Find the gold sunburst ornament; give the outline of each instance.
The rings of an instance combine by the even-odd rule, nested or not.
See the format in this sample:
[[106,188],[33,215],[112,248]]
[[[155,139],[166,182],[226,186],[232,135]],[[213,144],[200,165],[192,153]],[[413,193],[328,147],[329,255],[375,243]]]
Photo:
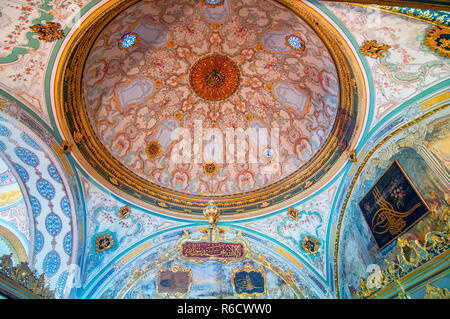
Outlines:
[[190,70],[189,79],[192,88],[197,95],[206,100],[213,101],[219,101],[224,100],[233,94],[239,87],[241,77],[239,68],[233,60],[226,56],[217,54],[210,54],[202,57],[194,63]]
[[203,172],[208,176],[214,176],[217,172],[217,165],[214,161],[210,161],[203,164]]
[[425,41],[425,45],[427,45],[432,51],[436,52],[440,55],[445,57],[450,58],[450,28],[444,26],[440,27],[435,24],[432,29],[428,29],[426,32]]
[[146,153],[148,157],[153,159],[154,158],[158,157],[161,153],[161,146],[159,141],[152,141],[150,142],[149,142],[146,148]]

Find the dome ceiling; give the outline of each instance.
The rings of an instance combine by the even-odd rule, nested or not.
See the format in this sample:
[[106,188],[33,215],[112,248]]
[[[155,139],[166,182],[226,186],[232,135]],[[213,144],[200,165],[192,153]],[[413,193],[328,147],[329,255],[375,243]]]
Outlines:
[[[302,16],[302,11],[271,1],[225,1],[146,1],[133,4],[121,2],[93,22],[90,30],[73,39],[81,45],[73,46],[62,66],[65,86],[58,92],[69,103],[61,103],[60,122],[77,146],[73,153],[83,163],[88,165],[122,195],[172,211],[199,214],[211,195],[225,215],[268,207],[307,190],[332,168],[352,140],[357,116],[357,100],[352,98],[360,80],[354,76],[352,66],[323,25],[310,15]],[[78,71],[69,66],[82,64],[84,68]],[[207,164],[213,167],[211,173],[205,170]]]
[[[232,6],[228,1],[213,8],[201,2],[189,1],[139,2],[124,11],[105,28],[92,48],[87,62],[84,81],[84,96],[90,121],[95,133],[107,150],[124,166],[149,182],[171,189],[192,194],[204,194],[227,195],[260,189],[281,180],[301,167],[322,147],[332,128],[338,107],[338,90],[337,73],[333,61],[324,44],[310,27],[290,10],[270,1],[258,2],[258,7],[247,1],[235,1]],[[176,128],[187,129],[194,144],[194,134],[203,133],[203,158],[191,156],[181,164],[173,158],[179,139],[173,133]],[[247,143],[244,155],[249,156],[250,142],[255,144],[255,160],[231,161],[224,142],[228,128],[233,133],[253,127],[256,133],[248,131],[249,139],[244,142],[236,140],[236,144]],[[213,161],[219,164],[213,190],[210,180],[203,171],[203,162]],[[118,44],[118,38],[129,32],[136,34],[140,42],[124,50]],[[160,155],[146,153],[146,146],[151,142],[160,144]],[[296,47],[287,41],[290,37],[303,40],[305,45]]]

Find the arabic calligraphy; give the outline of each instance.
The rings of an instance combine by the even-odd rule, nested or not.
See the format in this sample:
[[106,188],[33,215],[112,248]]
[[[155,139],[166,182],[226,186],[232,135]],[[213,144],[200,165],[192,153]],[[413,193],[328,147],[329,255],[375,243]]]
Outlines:
[[[235,289],[238,294],[245,293],[256,293],[254,292],[260,293],[264,292],[264,280],[261,274],[257,272],[253,272],[249,273],[245,272],[241,272],[243,273],[237,273],[235,277]],[[238,275],[240,274],[243,276]],[[252,274],[252,276],[249,275]],[[252,280],[253,277],[253,282]]]
[[213,257],[220,258],[241,258],[244,254],[244,246],[240,243],[233,243],[211,242],[186,242],[182,244],[182,255],[186,257],[195,258],[209,258]]
[[402,231],[406,225],[406,222],[404,218],[408,216],[420,206],[422,206],[420,202],[416,203],[412,208],[405,212],[399,212],[393,209],[392,205],[384,199],[380,191],[375,187],[373,191],[373,195],[376,201],[380,208],[376,211],[372,219],[372,228],[375,233],[379,234],[383,234],[389,231],[391,235],[396,235]]
[[246,263],[242,269],[238,269],[233,267],[233,272],[232,276],[231,281],[233,288],[234,294],[240,297],[260,297],[266,294],[265,279],[264,268],[255,269],[250,263]]
[[[392,242],[399,236],[413,226],[422,217],[429,211],[426,202],[424,202],[414,185],[396,159],[394,160],[361,200],[359,206],[374,240],[380,249],[384,248]],[[411,173],[418,174],[413,168]]]

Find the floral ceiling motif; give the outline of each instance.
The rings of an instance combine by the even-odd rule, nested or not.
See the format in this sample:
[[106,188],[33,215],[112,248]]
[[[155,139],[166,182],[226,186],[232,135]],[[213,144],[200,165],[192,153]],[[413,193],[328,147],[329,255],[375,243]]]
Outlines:
[[[292,12],[272,1],[227,1],[215,6],[208,6],[201,2],[183,1],[147,2],[134,4],[111,22],[98,38],[90,53],[85,71],[84,86],[86,107],[93,130],[107,150],[121,163],[139,176],[157,185],[185,193],[227,195],[261,189],[285,178],[311,159],[324,144],[333,126],[337,111],[339,90],[336,69],[327,49],[315,32],[300,18]],[[256,134],[249,134],[250,139],[237,141],[235,146],[250,150],[255,144],[257,157],[255,163],[231,161],[227,152],[230,145],[225,139],[227,130],[253,129]],[[198,129],[202,130],[203,155],[195,156],[198,139],[189,146],[195,157],[181,163],[174,161],[172,157],[180,140],[173,136],[176,129],[185,130],[195,139]],[[202,164],[211,159],[219,165],[213,186],[202,170]],[[138,35],[139,43],[126,48],[120,47],[119,41],[126,33]],[[150,157],[146,152],[146,146],[159,144],[160,150]]]

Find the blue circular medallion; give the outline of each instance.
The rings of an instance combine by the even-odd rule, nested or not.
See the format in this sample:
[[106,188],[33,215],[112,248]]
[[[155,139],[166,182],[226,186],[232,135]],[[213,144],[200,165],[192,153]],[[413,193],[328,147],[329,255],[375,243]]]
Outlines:
[[290,47],[296,50],[303,50],[304,48],[304,43],[298,36],[292,35],[287,37],[287,42]]
[[263,155],[265,160],[271,160],[274,154],[274,152],[272,148],[268,146],[263,149]]

